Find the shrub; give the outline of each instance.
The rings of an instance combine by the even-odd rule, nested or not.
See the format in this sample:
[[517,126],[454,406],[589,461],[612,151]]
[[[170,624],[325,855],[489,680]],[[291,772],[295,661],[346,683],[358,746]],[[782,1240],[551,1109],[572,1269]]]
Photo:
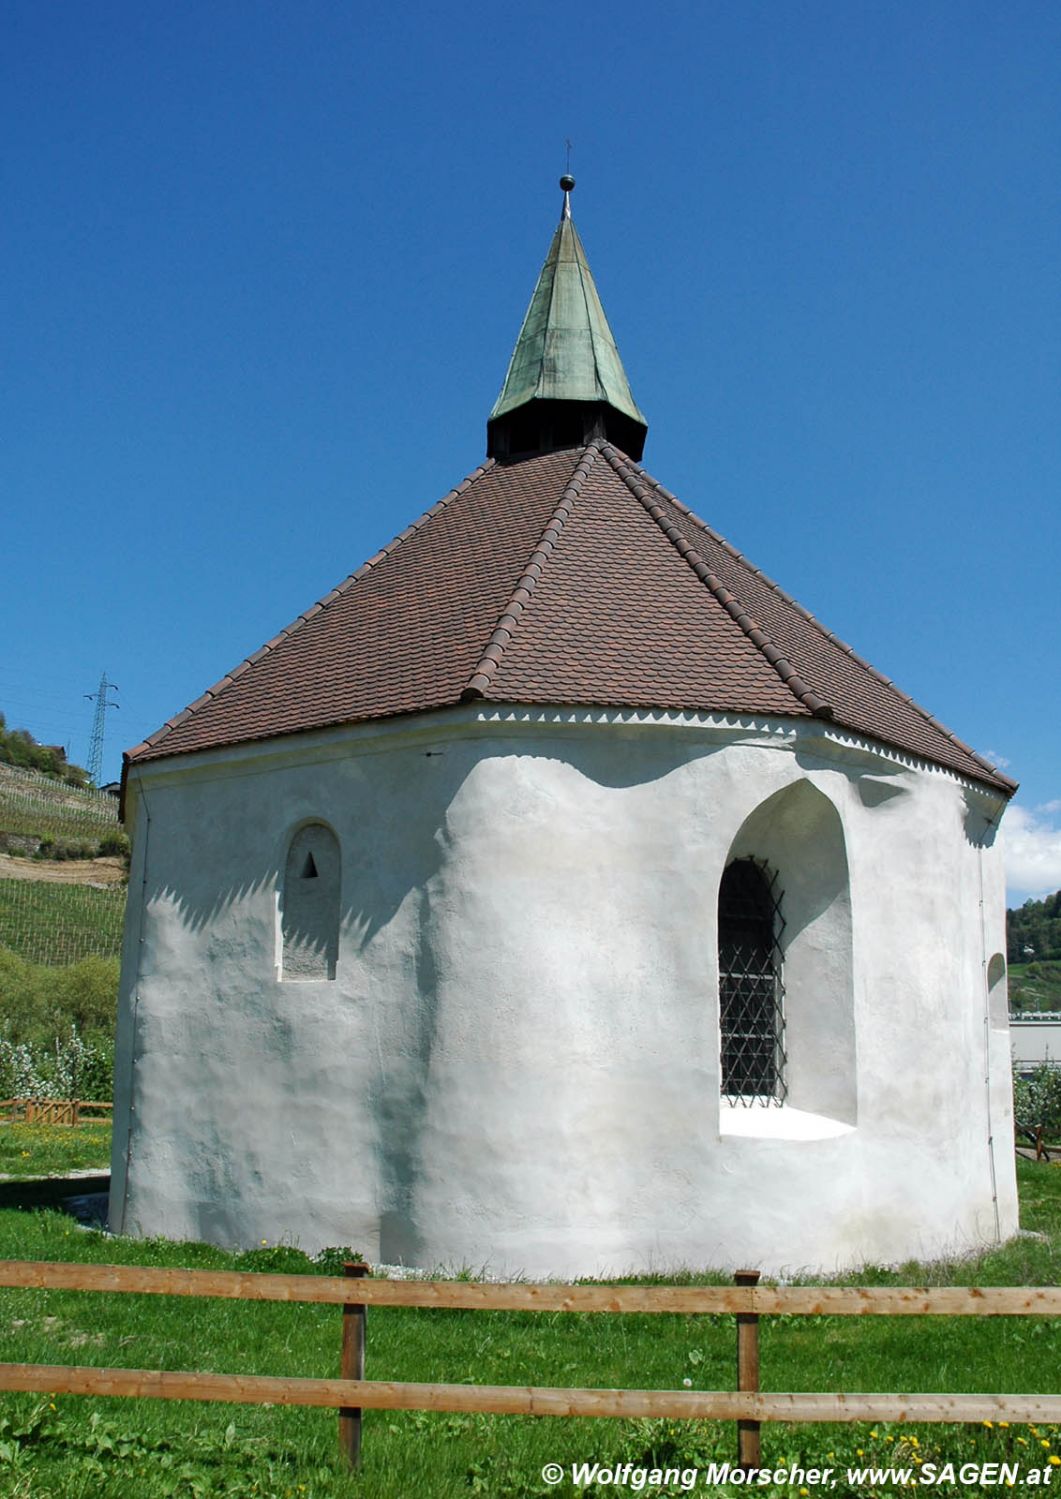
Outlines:
[[100,1031],[112,1036],[116,1025],[118,984],[120,964],[116,957],[89,956],[63,968],[45,969],[51,982],[46,982],[54,1007],[78,1030],[87,1033]]
[[23,1042],[38,1034],[46,1024],[46,1001],[42,992],[43,969],[28,962],[10,950],[0,947],[0,1016],[4,1034],[13,1042]]
[[73,1026],[66,1034],[44,1044],[16,1043],[0,1037],[0,1096],[14,1098],[35,1098],[88,1099],[103,1102],[112,1100],[113,1046],[109,1043],[95,1043],[85,1040]]
[[348,1246],[330,1246],[321,1250],[314,1258],[314,1266],[323,1274],[331,1276],[342,1276],[345,1262],[363,1263],[363,1256]]
[[1019,1124],[1032,1127],[1040,1125],[1050,1132],[1061,1132],[1061,1068],[1044,1062],[1038,1066],[1029,1078],[1016,1078],[1014,1082],[1014,1110],[1016,1120]]
[[114,1078],[114,1041],[94,1040],[83,1059],[76,1097],[97,1102],[112,1102]]
[[[89,1098],[99,1101],[110,1101],[113,1054],[110,1055],[110,1068],[96,1045],[85,1040],[75,1027],[71,1026],[65,1036],[54,1039],[46,1075],[53,1088],[51,1096],[68,1099]],[[93,1091],[102,1087],[103,1092]]]
[[127,835],[120,829],[115,829],[114,831],[106,834],[99,841],[98,849],[100,856],[117,856],[128,858],[130,851],[130,844]]
[[0,1037],[0,1093],[6,1098],[38,1098],[55,1096],[39,1069],[37,1059],[31,1047],[25,1044],[16,1044]]
[[116,1021],[119,959],[90,956],[63,968],[31,963],[10,950],[0,947],[0,1026],[5,1037],[15,1043],[50,1044],[56,1036],[65,1035],[71,1025],[98,1045],[112,1038]]
[[64,752],[60,747],[40,745],[26,729],[7,729],[5,717],[0,712],[0,761],[21,768],[35,770],[44,775],[79,786],[91,785],[89,775],[83,768],[68,763]]
[[89,841],[60,838],[45,836],[40,841],[35,857],[40,860],[59,862],[69,860],[82,860],[96,857],[98,850],[98,844]]
[[305,1252],[290,1244],[276,1244],[271,1246],[265,1245],[238,1255],[233,1262],[233,1268],[237,1270],[284,1274],[309,1274],[314,1272],[314,1264]]

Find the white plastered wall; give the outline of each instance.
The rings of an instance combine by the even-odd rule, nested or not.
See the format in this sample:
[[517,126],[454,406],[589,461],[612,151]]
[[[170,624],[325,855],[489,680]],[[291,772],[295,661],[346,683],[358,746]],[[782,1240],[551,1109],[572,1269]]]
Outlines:
[[[959,1252],[1011,1234],[1017,1222],[1009,1128],[1009,1041],[988,1009],[987,963],[1005,942],[996,801],[953,776],[819,724],[604,712],[463,709],[393,725],[370,725],[156,763],[131,774],[134,851],[120,1013],[111,1222],[116,1229],[245,1245],[285,1238],[307,1249],[347,1243],[371,1259],[554,1275],[739,1263],[775,1271]],[[790,1063],[791,1108],[720,1108],[716,932],[717,887],[727,860],[745,851],[784,862],[788,910],[798,914],[786,1005],[800,1016]],[[311,821],[331,827],[342,851],[341,936],[335,980],[282,981],[277,956],[277,897],[292,833]],[[773,796],[786,811],[782,838],[757,810]],[[829,843],[797,857],[802,826]]]

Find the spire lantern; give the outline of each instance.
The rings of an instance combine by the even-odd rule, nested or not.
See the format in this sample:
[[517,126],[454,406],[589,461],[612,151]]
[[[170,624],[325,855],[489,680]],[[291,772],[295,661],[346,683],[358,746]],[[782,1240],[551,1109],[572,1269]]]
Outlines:
[[571,216],[570,195],[576,180],[567,172],[559,180],[564,196],[561,216],[514,349],[503,387],[488,420],[488,456],[501,457],[558,450],[605,437],[635,460],[640,460],[648,424],[635,402],[580,239]]

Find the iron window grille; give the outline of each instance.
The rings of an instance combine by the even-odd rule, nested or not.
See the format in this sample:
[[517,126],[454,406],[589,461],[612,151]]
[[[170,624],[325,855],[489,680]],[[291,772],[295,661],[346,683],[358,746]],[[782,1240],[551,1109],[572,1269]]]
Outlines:
[[777,877],[765,862],[745,857],[727,866],[720,885],[718,927],[721,1050],[721,1093],[732,1105],[782,1105],[786,1095],[784,1035],[784,1000],[781,938],[784,927]]

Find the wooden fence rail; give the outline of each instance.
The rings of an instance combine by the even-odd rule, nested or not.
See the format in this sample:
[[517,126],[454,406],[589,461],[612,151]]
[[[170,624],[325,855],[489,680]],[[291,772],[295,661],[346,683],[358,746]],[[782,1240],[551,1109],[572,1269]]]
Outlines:
[[83,1122],[96,1121],[108,1118],[114,1109],[112,1103],[86,1100],[28,1099],[0,1100],[0,1122],[75,1126]]
[[[904,1422],[1061,1421],[1061,1394],[762,1393],[758,1390],[760,1315],[1061,1315],[1060,1287],[762,1287],[755,1272],[739,1272],[735,1286],[633,1286],[500,1284],[367,1279],[367,1265],[347,1263],[343,1278],[0,1260],[0,1287],[195,1296],[248,1300],[342,1305],[343,1321],[339,1380],[26,1364],[0,1364],[0,1390],[326,1407],[339,1410],[340,1445],[349,1463],[359,1462],[362,1409],[423,1410],[533,1415],[726,1420],[738,1422],[738,1463],[744,1468],[759,1466],[760,1422],[803,1423],[873,1421]],[[738,1391],[722,1392],[421,1384],[363,1379],[367,1307],[371,1305],[445,1309],[736,1315]]]
[[589,1285],[364,1279],[354,1288],[342,1277],[11,1260],[0,1260],[0,1286],[343,1305],[353,1300],[362,1305],[471,1310],[706,1315],[745,1313],[807,1315],[1061,1315],[1061,1287],[898,1287]]

